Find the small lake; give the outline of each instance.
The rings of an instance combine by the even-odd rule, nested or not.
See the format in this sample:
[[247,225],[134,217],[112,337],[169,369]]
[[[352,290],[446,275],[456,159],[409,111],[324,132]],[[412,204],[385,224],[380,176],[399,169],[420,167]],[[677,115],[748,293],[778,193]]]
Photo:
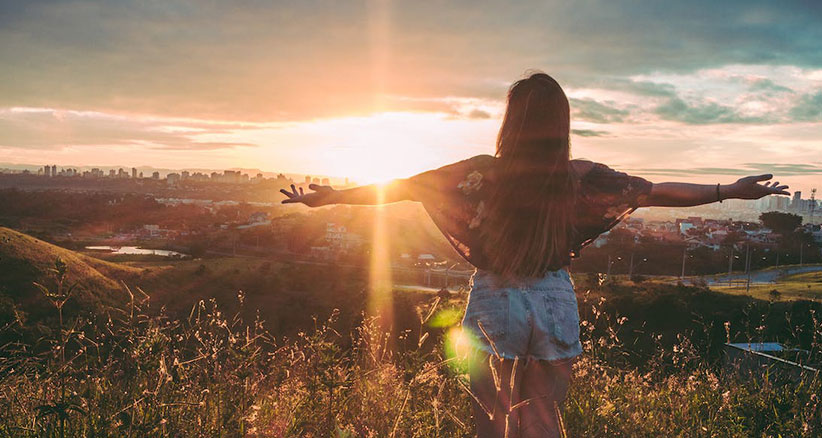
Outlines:
[[149,249],[132,246],[86,246],[85,249],[96,251],[105,251],[112,254],[123,255],[155,255],[165,257],[172,257],[176,258],[181,257],[188,257],[188,255],[174,251],[158,249]]

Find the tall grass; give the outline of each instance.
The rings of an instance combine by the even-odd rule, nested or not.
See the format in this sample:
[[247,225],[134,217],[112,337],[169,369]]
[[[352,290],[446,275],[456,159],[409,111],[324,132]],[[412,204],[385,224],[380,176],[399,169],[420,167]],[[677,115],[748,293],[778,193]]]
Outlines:
[[[466,437],[474,435],[470,395],[456,358],[445,353],[441,328],[431,328],[431,321],[454,320],[445,316],[459,303],[441,303],[434,298],[419,309],[420,328],[392,340],[375,319],[367,319],[351,334],[335,331],[336,314],[293,339],[277,339],[265,330],[260,316],[249,322],[235,315],[224,315],[213,301],[196,303],[187,318],[171,319],[160,309],[150,309],[147,294],[124,286],[128,304],[99,314],[75,316],[45,330],[46,335],[39,339],[7,343],[0,351],[0,436],[29,437],[178,436],[255,437]],[[668,436],[809,437],[822,436],[822,387],[818,374],[787,382],[766,374],[749,374],[708,362],[685,335],[674,348],[659,348],[646,367],[637,368],[624,359],[631,349],[620,341],[625,320],[604,313],[601,300],[591,301],[583,295],[581,305],[593,309],[581,326],[585,352],[575,366],[575,378],[563,409],[568,436],[649,437]],[[56,264],[53,283],[41,286],[58,316],[72,288],[64,283],[66,265]],[[7,338],[28,328],[20,319],[2,329]],[[814,318],[813,324],[815,350],[822,346],[822,324]],[[236,296],[242,309],[245,295]]]

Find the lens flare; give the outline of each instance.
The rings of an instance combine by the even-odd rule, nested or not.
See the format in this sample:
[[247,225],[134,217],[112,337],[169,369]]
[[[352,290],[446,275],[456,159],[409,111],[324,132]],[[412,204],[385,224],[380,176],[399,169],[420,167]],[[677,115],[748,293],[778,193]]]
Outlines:
[[377,197],[378,205],[374,207],[374,224],[370,262],[369,282],[368,315],[373,317],[377,320],[382,332],[386,332],[390,330],[393,320],[392,277],[388,236],[386,229],[385,207],[381,205],[385,198],[385,186],[377,185]]
[[465,330],[460,326],[456,326],[447,331],[444,337],[444,352],[450,369],[458,374],[464,374],[468,372],[469,362],[480,344],[477,338],[472,335],[469,331]]
[[449,307],[439,311],[431,317],[427,324],[429,327],[436,328],[446,328],[458,325],[463,315],[463,309],[455,307]]

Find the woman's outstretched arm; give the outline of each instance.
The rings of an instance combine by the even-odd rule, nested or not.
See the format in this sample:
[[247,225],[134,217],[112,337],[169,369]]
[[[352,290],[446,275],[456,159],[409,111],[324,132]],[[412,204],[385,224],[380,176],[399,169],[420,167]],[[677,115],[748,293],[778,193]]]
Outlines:
[[443,195],[448,189],[455,190],[470,169],[474,169],[478,161],[487,164],[488,159],[494,160],[489,156],[477,156],[418,174],[404,179],[396,179],[384,184],[369,185],[340,190],[336,190],[329,186],[322,186],[311,183],[308,187],[312,192],[304,193],[303,189],[291,184],[291,191],[284,189],[279,190],[287,197],[282,203],[303,203],[308,206],[313,207],[334,204],[374,205],[385,204],[407,200],[420,202],[444,199]]
[[283,204],[294,203],[302,203],[310,207],[316,207],[333,204],[379,205],[413,199],[408,188],[409,182],[404,179],[397,179],[385,184],[375,184],[340,190],[336,190],[329,186],[322,186],[315,184],[311,184],[307,187],[313,192],[305,193],[302,188],[297,189],[293,183],[290,191],[283,189],[279,190],[288,198],[282,201]]
[[770,174],[744,177],[732,184],[720,185],[717,194],[717,185],[712,185],[671,182],[653,184],[651,191],[645,198],[640,200],[639,207],[656,206],[686,207],[711,203],[726,199],[757,199],[769,195],[791,195],[787,191],[788,185],[779,185],[779,182],[759,184],[761,182],[770,180],[774,176]]

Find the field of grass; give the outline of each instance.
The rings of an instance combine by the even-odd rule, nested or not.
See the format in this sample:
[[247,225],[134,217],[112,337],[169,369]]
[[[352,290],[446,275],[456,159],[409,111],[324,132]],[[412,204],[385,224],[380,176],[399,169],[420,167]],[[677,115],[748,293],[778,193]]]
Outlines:
[[[469,437],[475,435],[463,353],[454,348],[466,294],[439,296],[434,290],[406,287],[393,293],[394,307],[391,322],[362,315],[368,301],[367,276],[360,270],[245,258],[109,263],[67,251],[7,230],[0,266],[7,270],[22,267],[17,282],[37,278],[51,293],[31,292],[45,307],[43,319],[15,318],[0,325],[0,437],[162,436],[285,437]],[[597,274],[576,276],[584,347],[564,409],[567,436],[614,437],[813,437],[822,436],[822,377],[816,373],[791,382],[759,370],[750,374],[724,362],[721,350],[723,342],[776,341],[809,350],[817,362],[822,355],[822,306],[796,298],[783,302],[731,295],[665,281],[604,281]],[[66,284],[76,281],[105,286],[107,293],[128,299],[103,303],[104,311],[78,306],[76,312],[59,317],[64,299],[70,306],[85,297],[60,295]],[[822,281],[822,277],[805,274],[784,280],[798,284]],[[56,268],[59,256],[66,269]]]
[[[447,316],[464,304],[429,295],[416,306],[417,327],[396,337],[385,334],[378,319],[366,319],[352,331],[350,347],[343,347],[336,314],[290,340],[276,339],[257,321],[222,311],[214,301],[197,303],[186,318],[174,319],[148,312],[152,300],[136,298],[106,322],[90,319],[65,325],[48,337],[26,346],[22,355],[18,344],[0,348],[0,436],[31,437],[79,437],[83,436],[152,437],[220,436],[229,437],[470,437],[475,435],[463,353],[451,347],[457,318]],[[700,346],[683,334],[672,347],[659,347],[639,369],[624,360],[633,347],[622,339],[629,329],[624,320],[604,313],[602,297],[585,294],[581,306],[592,310],[583,314],[583,355],[575,365],[575,377],[563,409],[567,436],[606,437],[778,437],[816,437],[822,433],[821,382],[818,374],[787,382],[757,371],[752,374],[705,360]],[[802,328],[822,340],[822,323]],[[237,299],[241,309],[247,304],[242,293]],[[818,352],[820,343],[811,345]]]
[[763,300],[803,300],[822,301],[822,272],[810,272],[784,276],[777,279],[775,283],[771,284],[754,283],[750,285],[750,290],[748,291],[744,282],[739,281],[735,281],[730,285],[726,284],[722,284],[711,286],[711,288],[717,291],[737,295],[749,295],[755,298]]

